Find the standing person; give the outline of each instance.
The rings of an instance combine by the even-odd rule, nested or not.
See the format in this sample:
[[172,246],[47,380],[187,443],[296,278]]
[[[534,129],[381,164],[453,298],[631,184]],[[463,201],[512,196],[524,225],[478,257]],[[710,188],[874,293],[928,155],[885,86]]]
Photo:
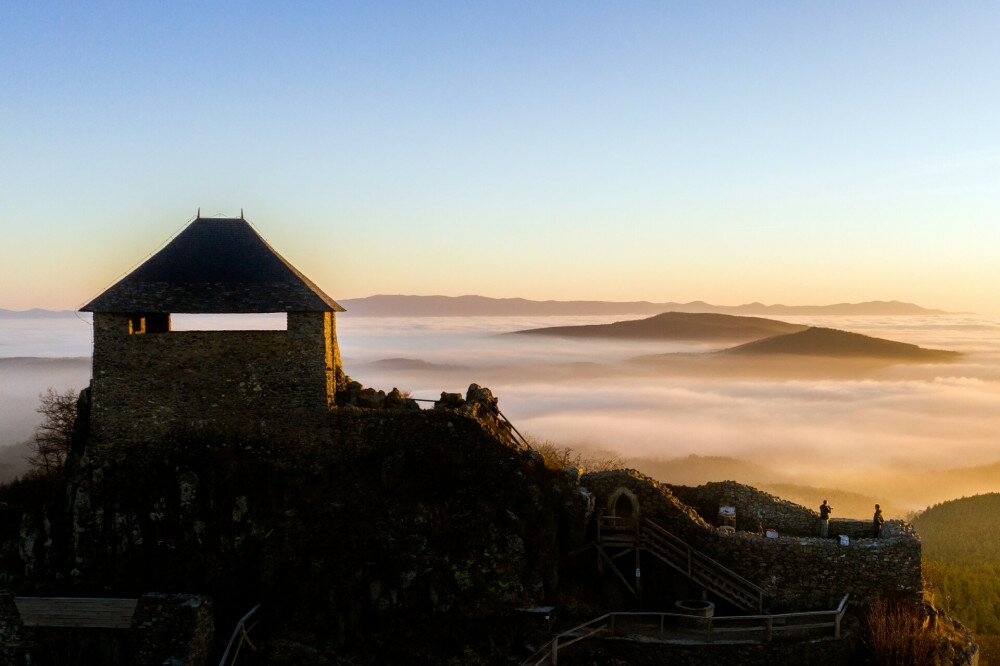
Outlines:
[[883,515],[879,504],[875,504],[875,509],[873,519],[873,538],[878,538],[880,537],[884,521]]
[[829,516],[832,511],[832,507],[828,503],[826,499],[824,499],[819,509],[820,517],[820,537],[825,539],[828,535],[829,521]]

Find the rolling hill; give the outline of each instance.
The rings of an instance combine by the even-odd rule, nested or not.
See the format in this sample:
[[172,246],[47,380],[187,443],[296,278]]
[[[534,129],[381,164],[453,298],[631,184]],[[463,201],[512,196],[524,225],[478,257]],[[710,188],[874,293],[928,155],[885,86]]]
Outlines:
[[645,319],[621,321],[608,324],[548,327],[515,331],[509,335],[537,335],[576,338],[599,338],[645,340],[723,341],[749,341],[807,330],[805,326],[762,318],[710,313],[665,312]]
[[[936,599],[953,615],[979,634],[992,634],[993,640],[988,641],[992,647],[996,647],[996,635],[1000,633],[1000,523],[996,520],[1000,507],[1000,493],[991,493],[947,501],[931,507],[914,517],[912,521],[920,536],[923,544],[925,582]],[[985,663],[996,663],[996,653]]]
[[956,352],[923,348],[913,344],[898,342],[830,328],[810,327],[801,331],[754,341],[718,353],[735,356],[794,355],[845,358],[870,358],[927,362],[944,362],[953,360],[960,355]]

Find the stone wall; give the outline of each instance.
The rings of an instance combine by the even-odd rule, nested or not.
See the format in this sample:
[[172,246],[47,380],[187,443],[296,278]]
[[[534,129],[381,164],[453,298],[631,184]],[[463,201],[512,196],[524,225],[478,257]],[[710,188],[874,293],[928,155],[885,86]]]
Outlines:
[[770,539],[742,531],[727,537],[717,535],[709,551],[725,564],[764,589],[765,604],[772,612],[833,609],[844,594],[850,594],[851,605],[859,605],[877,596],[901,596],[914,600],[922,596],[920,540],[897,524],[886,526],[887,538],[851,540],[850,545],[842,546],[836,540],[811,537],[782,537]]
[[[632,470],[584,475],[581,483],[596,496],[596,505],[603,508],[618,487],[626,487],[638,497],[641,514],[764,589],[765,607],[773,612],[833,609],[844,594],[849,593],[852,605],[858,605],[878,595],[899,596],[916,601],[922,596],[921,545],[912,528],[901,521],[887,521],[882,539],[852,538],[849,545],[843,547],[836,538],[782,536],[773,540],[754,532],[738,531],[733,535],[723,536],[697,512],[681,500],[680,495],[701,503],[704,511],[718,512],[717,490],[725,490],[724,497],[736,501],[738,515],[761,516],[777,525],[805,527],[817,519],[809,510],[741,485],[709,484],[708,490],[664,486]],[[846,532],[868,534],[866,521],[841,521]],[[837,534],[832,523],[830,535]]]
[[[776,529],[780,534],[799,536],[817,536],[819,528],[819,516],[818,512],[749,486],[732,481],[708,483],[697,487],[670,485],[670,490],[685,503],[696,509],[701,516],[712,525],[719,525],[718,509],[723,504],[736,507],[738,530],[763,534],[766,529]],[[871,536],[871,523],[852,519],[837,519],[835,512],[829,524],[829,537],[834,538],[843,533],[852,538],[866,538]]]
[[614,513],[608,505],[608,501],[618,488],[626,488],[638,499],[640,517],[649,518],[682,538],[693,541],[700,541],[713,534],[712,528],[697,512],[674,495],[670,488],[634,470],[585,473],[579,483],[595,496],[596,513],[603,509],[605,514]]
[[19,613],[14,602],[14,595],[6,591],[0,591],[0,665],[4,666],[17,664],[19,666],[25,663],[25,651],[23,643],[23,629]]
[[325,655],[361,654],[376,663],[497,663],[513,650],[512,635],[501,626],[519,608],[556,603],[562,554],[585,546],[587,499],[565,473],[547,469],[539,455],[504,440],[470,413],[454,410],[337,409],[325,415],[321,440],[182,433],[136,446],[103,442],[72,463],[68,485],[53,495],[63,500],[65,518],[47,529],[42,518],[23,523],[23,511],[9,487],[0,493],[3,534],[12,540],[0,574],[18,580],[19,591],[45,584],[48,594],[134,596],[139,589],[187,590],[213,598],[217,625],[229,629],[251,606],[263,604],[255,641],[269,656],[318,650]]
[[133,663],[137,666],[158,666],[162,664],[181,666],[201,666],[206,663],[213,647],[214,627],[211,601],[198,595],[152,593],[139,598],[130,633]]
[[132,666],[160,666],[164,664],[179,666],[205,666],[213,648],[214,627],[210,600],[194,595],[172,594],[148,594],[140,596],[130,629],[106,629],[59,627],[25,627],[10,592],[0,592],[0,666],[22,666],[26,664],[128,664]]
[[98,439],[120,442],[139,442],[157,438],[177,428],[190,429],[210,428],[232,432],[251,432],[280,439],[285,436],[301,438],[310,425],[316,425],[334,403],[336,392],[345,382],[336,338],[335,317],[331,312],[287,313],[287,331],[188,331],[129,335],[127,314],[96,313],[94,317],[94,346],[92,392],[92,428]]

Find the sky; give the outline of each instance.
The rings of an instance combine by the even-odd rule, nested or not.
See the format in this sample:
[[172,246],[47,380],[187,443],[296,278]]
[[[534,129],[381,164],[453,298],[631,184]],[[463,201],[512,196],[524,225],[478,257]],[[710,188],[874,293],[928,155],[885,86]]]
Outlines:
[[0,5],[0,308],[77,308],[130,269],[200,212],[247,217],[280,252],[336,299],[393,293],[572,299],[810,303],[898,299],[951,310],[1000,314],[1000,3],[774,3],[639,2],[451,3],[68,3],[11,1]]

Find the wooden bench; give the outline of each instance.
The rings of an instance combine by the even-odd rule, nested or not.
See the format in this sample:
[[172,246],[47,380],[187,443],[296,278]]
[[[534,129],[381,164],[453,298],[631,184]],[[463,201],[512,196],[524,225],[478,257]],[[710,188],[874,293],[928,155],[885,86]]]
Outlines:
[[100,628],[107,629],[129,629],[137,605],[138,599],[65,597],[13,597],[24,627]]

